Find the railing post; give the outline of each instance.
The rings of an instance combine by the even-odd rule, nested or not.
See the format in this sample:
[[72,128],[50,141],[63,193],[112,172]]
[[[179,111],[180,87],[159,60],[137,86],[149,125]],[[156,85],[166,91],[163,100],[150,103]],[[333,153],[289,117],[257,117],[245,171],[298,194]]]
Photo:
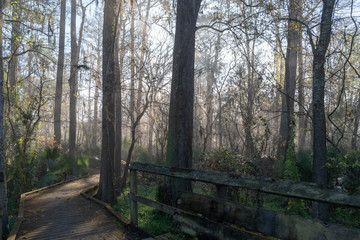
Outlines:
[[[134,225],[138,225],[138,206],[137,201],[133,200],[130,200],[130,207],[131,223]],[[130,170],[130,192],[134,194],[137,194],[137,171],[133,170]]]
[[216,197],[222,199],[226,199],[228,198],[227,194],[227,190],[228,190],[227,186],[225,185],[216,184],[215,187],[216,185]]

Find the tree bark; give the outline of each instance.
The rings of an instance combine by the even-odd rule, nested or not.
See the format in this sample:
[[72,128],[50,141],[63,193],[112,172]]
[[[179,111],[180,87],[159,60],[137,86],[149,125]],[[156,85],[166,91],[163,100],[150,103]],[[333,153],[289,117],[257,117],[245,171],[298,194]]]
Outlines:
[[[326,185],[327,183],[327,170],[326,165],[327,159],[326,136],[326,125],[324,105],[325,70],[326,54],[331,38],[331,31],[333,11],[334,11],[335,0],[324,0],[320,26],[320,34],[317,46],[313,48],[314,57],[313,58],[313,97],[312,101],[313,109],[313,179],[315,183]],[[328,205],[321,203],[313,203],[313,209],[312,216],[327,222],[328,216]]]
[[214,114],[213,105],[213,97],[214,99],[213,87],[216,82],[216,73],[218,70],[218,65],[219,55],[220,49],[221,37],[220,33],[218,33],[217,38],[217,40],[215,44],[215,50],[214,61],[211,65],[211,62],[209,68],[209,75],[207,78],[207,91],[206,102],[207,106],[206,115],[206,133],[204,137],[204,146],[203,153],[207,150],[211,151],[212,150],[213,142],[213,129],[214,123],[213,112]]
[[76,103],[77,97],[76,99],[77,89],[77,71],[76,67],[77,63],[76,58],[77,45],[76,40],[76,0],[71,0],[71,52],[70,75],[69,83],[70,89],[70,98],[69,121],[69,156],[73,164],[75,164],[76,146]]
[[[280,87],[282,86],[284,67],[284,63],[282,53],[282,43],[280,37],[279,25],[275,25],[276,43],[275,62],[275,70],[276,90],[275,94],[274,111],[276,115],[275,117],[274,115],[274,129],[280,129],[280,127],[281,117],[279,122],[278,113],[280,110],[281,92]],[[279,139],[279,135],[281,134],[277,134],[274,140],[273,149],[272,153],[273,152],[276,156],[277,152],[278,145]]]
[[306,141],[306,139],[307,117],[304,109],[305,105],[304,83],[305,80],[304,69],[303,49],[302,34],[300,34],[299,43],[298,64],[298,94],[299,108],[299,112],[298,141],[298,150],[303,152],[306,148],[305,139]]
[[59,48],[57,68],[56,85],[55,101],[54,114],[54,140],[56,145],[60,146],[61,144],[61,112],[62,92],[63,76],[64,60],[64,56],[65,34],[66,11],[66,0],[62,0],[61,3],[60,25]]
[[[149,15],[151,0],[148,0],[147,3],[145,18],[143,25],[142,34],[141,52],[140,57],[140,64],[141,64],[140,68],[140,72],[138,81],[136,109],[137,114],[139,114],[141,101],[142,101],[143,79],[145,75],[145,65],[144,60],[147,47],[147,28]],[[141,126],[141,124],[138,125]]]
[[9,62],[9,70],[8,77],[10,86],[9,89],[10,100],[14,102],[16,95],[16,88],[15,90],[17,79],[18,58],[17,54],[20,46],[20,40],[19,40],[21,36],[20,28],[21,14],[21,7],[22,1],[18,1],[12,0],[11,4],[13,7],[12,16],[12,20],[15,20],[12,22],[11,39],[11,44],[10,48],[11,52],[11,58]]
[[77,102],[78,80],[78,67],[77,67],[79,59],[83,32],[86,13],[85,15],[86,7],[82,6],[82,1],[80,0],[82,12],[81,24],[80,25],[78,43],[76,41],[76,0],[72,0],[71,3],[71,64],[70,77],[69,81],[70,91],[70,108],[69,117],[70,121],[69,134],[69,156],[75,167],[76,151],[76,136],[77,128],[76,124],[77,114]]
[[87,108],[88,106],[87,113],[87,123],[86,125],[83,121],[82,123],[84,127],[84,133],[86,133],[86,148],[90,155],[92,136],[93,133],[91,127],[91,118],[92,114],[91,107],[91,101],[92,97],[91,93],[92,83],[91,78],[89,78],[88,83],[88,91]]
[[290,139],[291,128],[293,128],[295,124],[294,121],[294,102],[296,83],[297,55],[298,49],[298,45],[299,31],[298,24],[291,19],[298,19],[299,15],[299,8],[300,0],[290,0],[289,7],[288,35],[287,38],[287,48],[285,64],[285,77],[283,93],[282,98],[282,110],[280,126],[280,130],[278,150],[278,161],[279,161],[277,166],[278,176],[282,177],[284,172],[286,156],[287,151]]
[[131,10],[130,8],[131,13],[131,17],[130,38],[130,71],[131,77],[130,75],[131,80],[130,85],[130,113],[129,111],[130,119],[130,125],[132,129],[132,127],[134,123],[136,115],[135,110],[135,9],[134,11],[135,5],[135,0],[131,0]]
[[116,0],[105,0],[104,13],[103,36],[103,91],[102,124],[102,139],[101,162],[100,178],[98,194],[98,198],[105,202],[112,204],[116,201],[116,198],[114,188],[114,180],[113,175],[114,169],[115,131],[114,126],[115,120],[115,116],[114,112],[115,108],[114,104],[115,68],[115,61],[114,52],[116,37],[116,27],[117,23],[116,14]]
[[223,119],[222,115],[223,111],[222,108],[223,110],[221,94],[219,91],[218,96],[218,110],[219,108],[218,117],[218,148],[222,148],[223,146]]
[[[0,16],[0,217],[1,217],[0,221],[1,225],[0,230],[0,236],[5,239],[9,232],[8,224],[7,195],[6,172],[5,158],[4,137],[4,93],[3,89],[4,83],[3,58],[3,43],[2,39],[3,33],[3,13]],[[4,12],[3,11],[3,1],[0,1],[0,13]]]
[[[124,58],[123,50],[125,39],[125,32],[123,28],[123,31],[120,54],[120,60],[119,57],[119,47],[120,27],[117,30],[117,36],[115,44],[115,84],[116,88],[115,97],[115,114],[116,112],[115,121],[115,157],[114,168],[115,188],[115,192],[117,197],[120,193],[121,187],[121,157],[122,135],[122,97],[121,92],[122,84],[121,86],[122,73]],[[121,23],[124,29],[125,26],[123,16],[123,10],[120,10],[120,22],[119,27]],[[124,4],[124,0],[122,0],[119,7],[123,8]]]
[[[99,94],[99,90],[101,87],[100,77],[97,76],[95,80],[95,89],[94,104],[93,131],[92,147],[95,148],[97,147],[98,139],[97,141],[98,133],[97,135],[98,129],[98,108]],[[97,72],[101,73],[100,72],[101,62],[101,53],[99,48],[97,48]],[[101,42],[100,38],[97,43],[98,43],[99,46]]]
[[[196,22],[201,0],[179,0],[177,3],[177,9],[176,24],[175,41],[173,55],[173,66],[170,103],[168,137],[166,159],[167,165],[175,167],[188,168],[192,168],[192,151],[193,129],[194,87],[194,68],[195,40]],[[172,204],[175,204],[176,197],[179,192],[188,191],[192,191],[191,182],[189,181],[177,179],[171,179],[168,181],[169,191],[169,199]]]
[[154,131],[153,127],[155,123],[154,116],[154,106],[152,102],[150,105],[150,108],[148,114],[149,123],[148,132],[148,145],[147,150],[149,155],[152,156],[153,154],[153,135]]
[[[245,148],[244,155],[247,160],[253,160],[257,153],[256,150],[252,134],[252,130],[254,118],[254,113],[253,115],[254,107],[254,103],[256,91],[255,86],[255,82],[258,79],[255,79],[254,72],[253,68],[255,67],[255,40],[252,40],[249,37],[248,29],[246,27],[245,31],[246,35],[246,50],[245,48],[247,61],[246,60],[247,74],[247,91],[246,100],[241,101],[242,111],[241,111],[243,119],[245,136]],[[252,46],[250,46],[251,40],[252,41]]]

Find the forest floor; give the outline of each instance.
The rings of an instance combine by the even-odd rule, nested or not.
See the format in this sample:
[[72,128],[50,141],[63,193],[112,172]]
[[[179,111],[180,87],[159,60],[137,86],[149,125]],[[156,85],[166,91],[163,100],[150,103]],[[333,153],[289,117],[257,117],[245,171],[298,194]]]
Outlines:
[[93,174],[87,177],[79,179],[42,191],[30,195],[25,198],[24,213],[24,219],[17,235],[17,239],[25,240],[26,239],[35,239],[39,240],[44,239],[109,239],[107,240],[116,239],[141,239],[145,236],[140,237],[138,233],[127,231],[125,226],[122,223],[116,222],[109,212],[101,206],[81,196],[80,193],[91,186],[98,184],[99,178],[99,174]]

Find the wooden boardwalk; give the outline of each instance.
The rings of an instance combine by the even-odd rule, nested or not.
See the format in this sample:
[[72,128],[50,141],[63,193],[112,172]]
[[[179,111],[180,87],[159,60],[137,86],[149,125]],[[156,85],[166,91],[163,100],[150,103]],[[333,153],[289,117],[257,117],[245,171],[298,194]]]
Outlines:
[[44,239],[54,240],[57,239],[86,239],[93,240],[104,239],[108,240],[117,239],[137,239],[126,234],[124,226],[115,222],[114,218],[101,206],[81,196],[80,193],[89,187],[98,183],[99,174],[95,174],[88,177],[76,180],[36,193],[30,195],[25,198],[24,213],[24,219],[22,223],[16,239],[26,240],[33,239],[39,240]]

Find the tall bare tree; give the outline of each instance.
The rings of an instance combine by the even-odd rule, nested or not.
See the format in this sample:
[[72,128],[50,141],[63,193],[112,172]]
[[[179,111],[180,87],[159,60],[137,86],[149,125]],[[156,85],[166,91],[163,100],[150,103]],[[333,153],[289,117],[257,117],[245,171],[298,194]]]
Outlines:
[[220,49],[221,37],[220,33],[217,33],[217,39],[215,43],[215,52],[213,58],[214,58],[213,62],[209,60],[206,87],[206,124],[204,138],[203,153],[207,150],[211,151],[212,149],[213,136],[214,120],[214,107],[213,103],[214,95],[214,86],[216,83],[216,74],[218,70],[219,56]]
[[287,151],[290,139],[291,131],[295,125],[294,120],[294,102],[296,83],[297,57],[299,42],[299,36],[300,34],[298,24],[295,20],[299,19],[299,11],[301,4],[301,0],[290,0],[289,5],[288,35],[287,38],[287,47],[285,63],[285,78],[282,99],[282,110],[280,128],[279,142],[278,151],[278,158],[279,162],[278,166],[278,175],[281,176],[283,175],[284,167],[284,163],[286,159],[287,155]]
[[298,150],[302,151],[305,150],[306,144],[305,145],[306,135],[307,121],[305,109],[304,110],[305,105],[305,101],[304,84],[305,80],[304,65],[304,50],[303,52],[302,34],[300,34],[299,44],[298,63],[298,90],[299,112],[299,118],[298,133],[299,131],[298,138]]
[[114,171],[115,129],[114,130],[115,116],[114,111],[115,107],[114,103],[115,85],[115,46],[117,22],[116,15],[116,0],[106,0],[104,7],[103,41],[103,97],[102,120],[102,140],[101,163],[100,179],[98,197],[103,201],[110,203],[114,203],[116,199],[114,185],[114,180],[113,175]]
[[[327,159],[326,136],[326,123],[324,105],[325,72],[326,54],[331,38],[332,21],[335,2],[335,0],[324,0],[323,3],[322,13],[320,25],[320,33],[317,44],[311,41],[310,43],[312,47],[313,55],[313,88],[312,92],[313,96],[312,100],[313,110],[313,116],[312,120],[313,126],[313,181],[318,184],[327,185],[327,170],[326,165]],[[327,221],[329,212],[328,211],[328,205],[323,203],[313,203],[312,215],[322,220]]]
[[77,7],[76,4],[76,0],[72,0],[71,3],[71,62],[70,64],[71,66],[69,82],[70,90],[70,113],[69,144],[69,155],[70,159],[74,162],[76,157],[76,135],[77,129],[76,125],[77,117],[77,109],[78,79],[78,67],[79,69],[78,63],[79,59],[82,40],[84,26],[86,13],[86,6],[82,5],[82,0],[80,0],[80,4],[82,12],[82,16],[80,25],[78,41],[76,35],[76,11]]
[[92,148],[96,148],[98,140],[98,113],[99,97],[99,93],[101,86],[101,75],[100,77],[101,69],[101,46],[100,46],[102,42],[101,37],[102,39],[101,32],[102,27],[101,27],[99,23],[96,28],[96,57],[97,58],[96,65],[96,70],[98,74],[97,75],[95,79],[95,83],[94,104],[94,110],[93,123],[92,130],[93,128]]
[[147,43],[148,35],[147,31],[149,15],[150,11],[151,4],[151,0],[148,0],[146,5],[145,18],[143,21],[142,31],[141,38],[142,39],[139,63],[140,65],[140,71],[139,75],[137,91],[136,108],[137,115],[139,114],[140,108],[141,103],[143,99],[142,98],[143,84],[145,73],[145,65],[144,61],[145,59],[145,55],[147,51]]
[[4,0],[0,0],[0,59],[0,217],[1,217],[0,221],[1,225],[0,230],[0,235],[2,239],[5,239],[9,231],[8,226],[7,195],[6,172],[5,158],[4,137],[4,94],[3,90],[4,82],[3,54],[3,43],[2,39],[3,33],[3,8]]
[[[126,32],[125,27],[125,21],[123,16],[124,12],[124,0],[121,0],[120,5],[120,23],[123,29],[117,28],[117,36],[115,44],[115,84],[116,88],[115,97],[115,148],[114,176],[115,180],[115,187],[116,195],[120,195],[121,185],[121,157],[122,135],[122,84],[121,85],[122,78],[122,74],[124,59],[124,54],[125,36]],[[122,30],[121,49],[119,49],[119,44],[120,30]],[[118,57],[120,52],[120,58]]]
[[130,75],[131,80],[130,85],[130,107],[129,109],[130,121],[131,128],[133,127],[135,120],[136,115],[135,112],[135,4],[135,0],[131,0],[130,3],[131,3],[131,7],[130,11],[131,17],[130,38],[130,71],[131,77]]
[[71,0],[71,57],[69,87],[70,85],[70,117],[69,121],[70,125],[69,132],[69,155],[73,162],[75,161],[76,147],[76,105],[77,83],[77,71],[76,64],[77,66],[76,55],[77,48],[76,37],[76,0]]
[[54,117],[54,141],[55,141],[57,145],[61,145],[61,114],[62,92],[63,77],[64,61],[64,57],[65,35],[66,12],[66,0],[62,0],[61,2],[60,25],[59,46],[58,61],[57,65],[56,88],[55,98]]
[[8,77],[10,86],[9,91],[9,93],[11,101],[14,101],[15,95],[16,97],[15,87],[17,79],[18,69],[18,56],[20,45],[20,38],[21,30],[20,32],[21,18],[21,7],[22,1],[18,1],[12,0],[11,3],[13,9],[12,12],[12,18],[14,21],[12,22],[11,39],[11,58],[9,62],[9,70]]

